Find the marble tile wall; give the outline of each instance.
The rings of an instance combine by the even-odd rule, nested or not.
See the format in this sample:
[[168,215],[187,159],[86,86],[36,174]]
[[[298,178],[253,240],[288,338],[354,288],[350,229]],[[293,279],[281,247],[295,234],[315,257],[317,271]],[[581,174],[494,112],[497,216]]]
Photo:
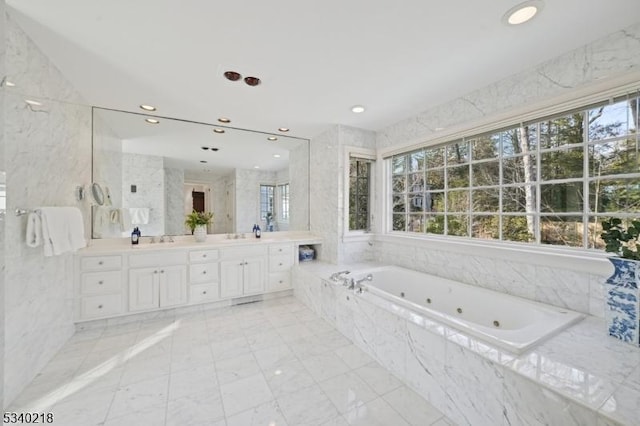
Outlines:
[[[520,73],[499,81],[442,105],[430,109],[379,131],[376,143],[378,149],[388,148],[427,139],[434,136],[436,128],[448,128],[492,116],[502,112],[563,94],[597,80],[640,69],[640,23]],[[596,274],[574,268],[552,267],[520,261],[512,261],[508,250],[504,250],[499,257],[487,255],[471,255],[453,250],[435,250],[427,246],[383,243],[376,243],[375,256],[378,262],[396,264],[472,284],[486,287],[527,298],[599,316],[604,314],[602,282],[610,272],[604,267]],[[378,210],[373,213],[380,218],[382,212]]]
[[[138,226],[143,236],[163,235],[165,227],[164,213],[165,209],[165,193],[164,162],[162,157],[128,153],[122,153],[122,205],[132,208],[149,208],[149,224],[133,225]],[[131,185],[136,185],[136,193],[131,192]]]
[[[89,201],[77,202],[74,193],[76,185],[89,185],[91,178],[91,110],[49,60],[13,21],[9,15],[5,27],[6,51],[5,64],[7,77],[16,85],[4,94],[4,129],[5,167],[7,183],[7,209],[10,213],[16,208],[35,208],[39,206],[78,206],[85,217],[85,235],[89,238]],[[45,258],[41,248],[28,248],[24,241],[26,218],[7,214],[5,229],[5,264],[4,275],[5,283],[4,316],[5,320],[4,375],[4,403],[5,407],[28,384],[73,333],[73,259],[71,254]],[[26,105],[25,98],[41,102],[41,106]]]
[[[6,168],[4,152],[5,145],[4,130],[4,120],[5,86],[4,82],[5,74],[6,31],[6,13],[5,9],[6,5],[4,0],[0,0],[0,81],[3,81],[0,85],[0,173],[2,184],[5,184],[5,172]],[[4,273],[0,273],[0,377],[4,377],[4,359],[5,299],[5,280]],[[6,205],[0,206],[0,271],[5,271],[5,223]],[[0,381],[0,407],[4,407],[4,387],[2,381]]]
[[290,151],[289,156],[290,198],[290,210],[289,231],[309,231],[309,199],[310,195],[309,180],[310,173],[309,160],[309,142],[295,149]]
[[182,169],[164,168],[164,174],[165,180],[164,184],[165,196],[165,228],[164,233],[168,235],[180,235],[184,233],[184,199],[183,195],[184,185],[184,172]]
[[235,202],[236,217],[235,228],[235,232],[242,233],[250,233],[254,224],[259,224],[263,231],[266,226],[265,221],[260,220],[260,184],[276,185],[276,176],[275,172],[267,172],[251,170],[236,169],[235,180],[235,187],[236,191]]

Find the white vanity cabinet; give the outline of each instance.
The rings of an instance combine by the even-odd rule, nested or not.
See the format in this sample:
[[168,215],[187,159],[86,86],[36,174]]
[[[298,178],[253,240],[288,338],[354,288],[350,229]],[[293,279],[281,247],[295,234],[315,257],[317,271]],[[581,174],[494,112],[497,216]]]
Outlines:
[[266,245],[258,245],[256,246],[251,246],[232,248],[226,248],[221,250],[220,275],[220,298],[226,298],[263,293],[265,291],[266,277],[266,267],[268,249]]
[[122,271],[122,255],[105,255],[103,256],[88,256],[81,258],[78,266],[79,272],[78,287],[79,299],[77,316],[81,319],[95,319],[117,315],[123,312],[123,303],[122,290],[123,286]]
[[130,255],[129,260],[129,266],[148,266],[141,268],[129,268],[129,311],[134,312],[187,304],[187,276],[186,257],[183,251],[176,253],[159,253],[136,255]]
[[271,292],[284,290],[292,288],[291,277],[291,269],[294,263],[294,245],[290,243],[278,243],[269,245],[269,271],[266,291]]
[[189,303],[194,304],[220,300],[219,289],[219,249],[208,249],[206,250],[194,250],[189,252]]

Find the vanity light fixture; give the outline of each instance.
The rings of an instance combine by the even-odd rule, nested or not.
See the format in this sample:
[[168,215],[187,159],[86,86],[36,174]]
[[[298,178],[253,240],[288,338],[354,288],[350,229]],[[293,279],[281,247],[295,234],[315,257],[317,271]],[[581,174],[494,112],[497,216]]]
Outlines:
[[276,141],[278,138],[274,136],[271,136],[267,138],[269,141]]
[[215,128],[214,127],[213,132],[220,134],[225,133],[225,130],[220,128]]
[[26,99],[25,98],[25,103],[32,106],[41,106],[44,105],[40,102],[32,100]]
[[146,122],[150,124],[158,124],[160,121],[156,119],[150,118],[145,119]]
[[285,127],[281,127],[277,129],[279,130],[277,131],[283,132],[287,132],[291,129]]
[[144,110],[147,111],[156,111],[156,107],[150,105],[142,104],[139,107]]
[[544,6],[543,0],[529,0],[514,6],[505,13],[502,18],[502,22],[507,25],[519,25],[529,21],[537,15],[537,13],[541,11]]
[[225,117],[220,117],[222,118],[218,118],[218,121],[222,123],[230,123],[231,121],[231,120]]
[[356,105],[351,108],[351,109],[352,112],[357,113],[361,113],[365,111],[365,107],[361,105]]
[[279,154],[274,154],[273,157],[275,158],[279,158],[282,156]]

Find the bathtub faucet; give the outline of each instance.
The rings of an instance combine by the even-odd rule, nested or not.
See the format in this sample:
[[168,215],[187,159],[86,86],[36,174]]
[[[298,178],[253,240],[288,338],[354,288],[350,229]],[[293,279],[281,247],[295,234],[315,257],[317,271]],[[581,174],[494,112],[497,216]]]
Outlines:
[[340,271],[332,274],[330,277],[331,280],[336,282],[340,280],[345,278],[341,276],[344,275],[348,274],[351,272],[348,270],[343,270],[345,271]]
[[352,278],[348,281],[348,289],[357,291],[358,293],[362,293],[363,289],[362,285],[361,284],[365,281],[372,281],[373,279],[373,275],[368,273],[365,277],[358,280],[356,280]]

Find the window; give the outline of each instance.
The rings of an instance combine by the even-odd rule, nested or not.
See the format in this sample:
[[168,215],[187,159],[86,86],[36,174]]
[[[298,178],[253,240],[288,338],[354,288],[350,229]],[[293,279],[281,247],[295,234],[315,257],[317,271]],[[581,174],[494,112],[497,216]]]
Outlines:
[[274,197],[275,185],[260,185],[260,216],[262,220],[266,220],[268,214],[270,214],[272,218],[274,214]]
[[393,156],[389,159],[390,207],[390,229],[394,231],[448,235],[484,239],[587,248],[602,248],[600,222],[606,217],[614,216],[629,220],[640,213],[640,142],[637,130],[639,116],[639,98],[633,97],[495,131]]
[[289,221],[289,183],[286,184],[278,185],[280,212],[280,219],[283,221]]
[[371,161],[368,159],[353,157],[349,157],[349,231],[360,230],[368,231],[370,228],[369,217],[370,219],[370,199],[371,177]]

